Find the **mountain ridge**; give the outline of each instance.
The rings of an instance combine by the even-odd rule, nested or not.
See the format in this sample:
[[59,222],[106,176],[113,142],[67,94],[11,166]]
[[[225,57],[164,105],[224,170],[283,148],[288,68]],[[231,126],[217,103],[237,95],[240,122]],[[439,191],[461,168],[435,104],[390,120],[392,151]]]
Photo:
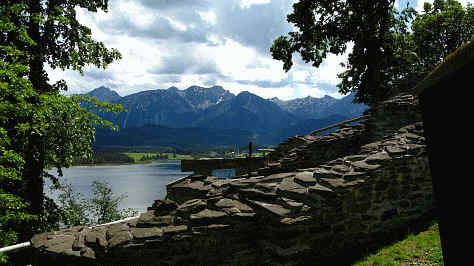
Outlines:
[[[123,105],[127,112],[122,112],[118,114],[108,113],[102,115],[104,119],[109,120],[123,129],[130,128],[157,126],[156,129],[165,128],[201,128],[219,130],[244,130],[249,137],[253,134],[260,136],[258,140],[262,143],[269,144],[275,144],[292,134],[301,134],[303,130],[313,127],[321,127],[360,115],[367,108],[363,105],[352,103],[353,96],[349,95],[341,99],[336,99],[330,96],[320,98],[306,97],[286,101],[276,98],[266,99],[245,90],[236,95],[220,86],[205,87],[191,86],[183,90],[173,87],[166,89],[147,90],[121,97],[117,92],[102,86],[86,94],[96,96],[101,100]],[[129,129],[127,134],[131,134]],[[310,131],[318,128],[312,128]],[[140,132],[136,130],[132,132]]]

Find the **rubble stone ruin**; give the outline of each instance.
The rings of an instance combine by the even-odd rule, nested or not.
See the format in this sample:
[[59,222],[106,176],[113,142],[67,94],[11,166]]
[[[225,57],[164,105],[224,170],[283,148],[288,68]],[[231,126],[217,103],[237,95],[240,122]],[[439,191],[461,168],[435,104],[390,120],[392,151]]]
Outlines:
[[411,226],[431,217],[434,209],[431,175],[429,168],[421,114],[417,98],[409,94],[400,94],[363,113],[366,119],[357,124],[342,126],[339,130],[323,136],[295,136],[282,143],[270,156],[269,166],[255,170],[250,177],[230,179],[201,175],[191,175],[168,185],[166,198],[158,200],[136,219],[117,224],[92,228],[80,226],[36,235],[30,240],[41,265],[89,265],[94,263],[104,265],[283,265],[312,264],[332,256],[343,257],[354,251],[359,252],[392,239]]

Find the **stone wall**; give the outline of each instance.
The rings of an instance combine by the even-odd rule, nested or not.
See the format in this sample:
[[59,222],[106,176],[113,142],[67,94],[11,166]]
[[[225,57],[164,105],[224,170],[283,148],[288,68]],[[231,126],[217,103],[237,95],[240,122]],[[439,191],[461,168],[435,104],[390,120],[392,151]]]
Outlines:
[[[417,116],[406,116],[406,120],[389,123],[378,121],[384,112],[393,114],[391,118],[401,115],[391,108],[401,102],[408,103],[403,108],[411,106],[409,110],[416,110],[416,99],[402,96],[384,104],[370,115],[379,119],[369,119],[360,126],[345,127],[326,136],[318,137],[299,137],[299,144],[289,149],[276,150],[282,157],[274,156],[273,164],[258,171],[250,178],[225,179],[200,175],[191,175],[167,186],[167,198],[158,200],[139,218],[125,223],[92,229],[80,227],[37,235],[31,240],[42,266],[57,263],[76,265],[95,263],[114,265],[136,264],[143,265],[285,265],[314,264],[327,257],[377,246],[406,231],[408,227],[432,215],[433,207],[432,187],[422,123],[417,121]],[[378,123],[387,133],[373,126]],[[334,147],[336,142],[342,147]]]
[[262,157],[252,157],[250,158],[245,158],[223,159],[195,160],[181,160],[181,168],[183,172],[194,171],[195,174],[206,175],[211,175],[213,170],[222,169],[236,169],[236,175],[241,175],[265,166],[266,158]]

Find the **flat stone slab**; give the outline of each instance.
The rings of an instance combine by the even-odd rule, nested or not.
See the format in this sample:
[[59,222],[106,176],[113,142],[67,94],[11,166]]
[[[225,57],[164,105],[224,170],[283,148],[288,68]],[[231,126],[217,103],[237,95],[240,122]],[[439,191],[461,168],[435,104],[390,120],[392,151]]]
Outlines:
[[177,209],[178,212],[193,213],[199,212],[200,211],[206,207],[206,202],[201,199],[193,199],[189,200],[180,205],[179,206]]
[[254,201],[250,200],[249,202],[250,202],[254,205],[274,215],[276,215],[280,217],[284,217],[292,212],[290,211],[292,210],[287,209],[280,205],[264,202],[258,201]]
[[294,182],[304,186],[308,186],[315,185],[317,182],[313,175],[314,175],[313,172],[309,172],[305,171],[305,172],[298,172],[294,178]]
[[238,192],[244,196],[246,198],[256,199],[273,200],[277,198],[278,197],[276,193],[264,191],[256,188],[247,188],[243,189],[239,189]]
[[378,153],[368,156],[365,161],[369,164],[380,164],[385,162],[391,159],[390,155],[386,152],[378,152]]
[[311,193],[324,194],[333,193],[334,191],[332,189],[322,185],[318,184],[315,185],[308,188],[308,192]]
[[294,196],[304,196],[307,191],[307,188],[295,182],[294,182],[292,178],[287,178],[281,182],[277,189],[277,194],[278,194],[289,197]]
[[318,178],[316,179],[323,178],[338,178],[342,175],[338,173],[331,170],[329,170],[322,168],[317,168],[314,172],[314,177]]
[[140,216],[136,225],[138,227],[151,227],[160,226],[171,225],[173,222],[173,217],[175,217],[170,215],[162,216],[156,216],[153,211],[147,211],[149,212],[142,213]]
[[135,239],[143,239],[158,238],[163,236],[163,230],[159,228],[155,227],[150,227],[152,228],[131,228],[130,231]]
[[222,198],[224,199],[221,199],[217,202],[215,204],[216,207],[223,208],[235,208],[239,210],[241,212],[253,212],[253,209],[247,205],[239,201],[227,198]]
[[188,231],[188,227],[185,225],[181,225],[175,226],[171,225],[171,226],[162,227],[161,229],[165,235],[173,234],[177,234],[182,233]]
[[192,222],[193,221],[211,220],[215,220],[226,216],[228,215],[224,212],[207,209],[205,209],[195,214],[192,214],[190,218]]

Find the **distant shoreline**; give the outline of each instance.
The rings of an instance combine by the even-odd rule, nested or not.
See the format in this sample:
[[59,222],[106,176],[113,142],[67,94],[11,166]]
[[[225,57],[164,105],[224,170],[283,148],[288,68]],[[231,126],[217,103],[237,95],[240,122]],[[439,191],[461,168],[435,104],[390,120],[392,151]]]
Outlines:
[[178,159],[174,159],[176,160],[160,160],[140,161],[131,163],[127,162],[108,162],[89,164],[75,164],[70,167],[81,166],[88,166],[92,167],[97,166],[111,166],[128,165],[147,164],[153,163],[155,162],[159,162],[163,163],[181,161]]

